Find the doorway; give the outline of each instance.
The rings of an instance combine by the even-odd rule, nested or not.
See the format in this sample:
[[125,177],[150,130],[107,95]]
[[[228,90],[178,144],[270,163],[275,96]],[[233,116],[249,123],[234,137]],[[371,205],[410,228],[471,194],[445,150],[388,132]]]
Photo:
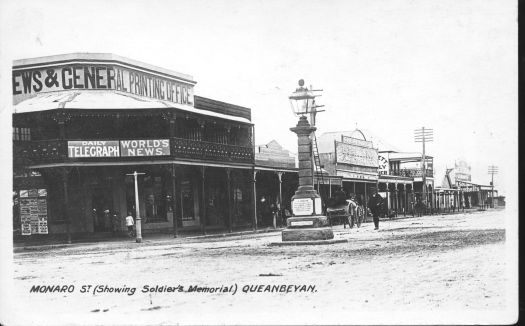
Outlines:
[[113,204],[111,190],[108,188],[95,188],[92,192],[92,208],[93,226],[94,232],[107,232],[111,231],[111,213],[113,210]]

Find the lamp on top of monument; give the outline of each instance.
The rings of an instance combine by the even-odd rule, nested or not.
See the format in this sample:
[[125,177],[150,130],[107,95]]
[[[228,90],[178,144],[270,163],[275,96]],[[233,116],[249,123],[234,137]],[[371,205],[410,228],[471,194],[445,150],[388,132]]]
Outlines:
[[[323,215],[322,199],[313,186],[313,150],[313,138],[310,138],[316,130],[315,123],[315,114],[318,112],[315,103],[315,97],[320,95],[314,94],[315,90],[304,88],[304,82],[301,78],[299,82],[299,87],[289,98],[296,115],[300,116],[296,126],[289,129],[298,136],[298,187],[294,195],[291,199],[292,217],[287,218],[287,227],[282,232],[282,241],[290,242],[291,241],[325,241],[333,239],[334,235],[327,217]],[[307,115],[310,115],[311,125],[307,119]]]
[[289,98],[292,109],[295,114],[299,116],[304,116],[311,113],[314,107],[315,103],[315,96],[312,91],[305,87],[304,86],[304,80],[300,78],[299,83],[299,88],[296,89]]

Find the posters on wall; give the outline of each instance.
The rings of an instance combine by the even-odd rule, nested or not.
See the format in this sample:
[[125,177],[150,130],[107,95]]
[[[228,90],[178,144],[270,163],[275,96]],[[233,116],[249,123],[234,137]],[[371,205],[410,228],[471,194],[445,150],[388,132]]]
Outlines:
[[21,229],[22,235],[41,234],[48,234],[48,228],[47,221],[48,223],[47,210],[47,189],[29,189],[27,190],[20,190],[20,207]]

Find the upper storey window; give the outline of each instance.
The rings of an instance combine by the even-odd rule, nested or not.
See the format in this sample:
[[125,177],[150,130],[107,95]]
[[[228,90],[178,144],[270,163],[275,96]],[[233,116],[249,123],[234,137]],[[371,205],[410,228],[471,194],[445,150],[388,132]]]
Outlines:
[[31,139],[31,135],[30,128],[26,128],[14,127],[13,130],[13,140],[24,141],[30,141]]

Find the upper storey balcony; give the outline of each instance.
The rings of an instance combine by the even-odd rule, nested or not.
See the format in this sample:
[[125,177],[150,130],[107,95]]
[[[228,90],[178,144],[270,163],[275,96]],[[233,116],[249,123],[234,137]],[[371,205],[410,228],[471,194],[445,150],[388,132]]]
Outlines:
[[[71,145],[72,141],[64,140],[14,141],[13,153],[15,164],[32,166],[45,165],[53,163],[94,162],[128,161],[155,160],[179,160],[210,161],[220,163],[240,163],[251,164],[254,160],[253,147],[249,146],[225,144],[173,137],[164,139],[141,139],[152,145],[154,141],[168,141],[165,146],[135,148],[134,155],[122,156],[124,150],[120,148],[122,142],[129,143],[123,140],[98,141],[99,145],[92,146],[86,144],[91,143],[96,143],[97,141],[74,141],[75,146]],[[152,153],[155,149],[159,155],[149,156],[148,151]],[[78,146],[81,142],[85,142],[86,146]]]

